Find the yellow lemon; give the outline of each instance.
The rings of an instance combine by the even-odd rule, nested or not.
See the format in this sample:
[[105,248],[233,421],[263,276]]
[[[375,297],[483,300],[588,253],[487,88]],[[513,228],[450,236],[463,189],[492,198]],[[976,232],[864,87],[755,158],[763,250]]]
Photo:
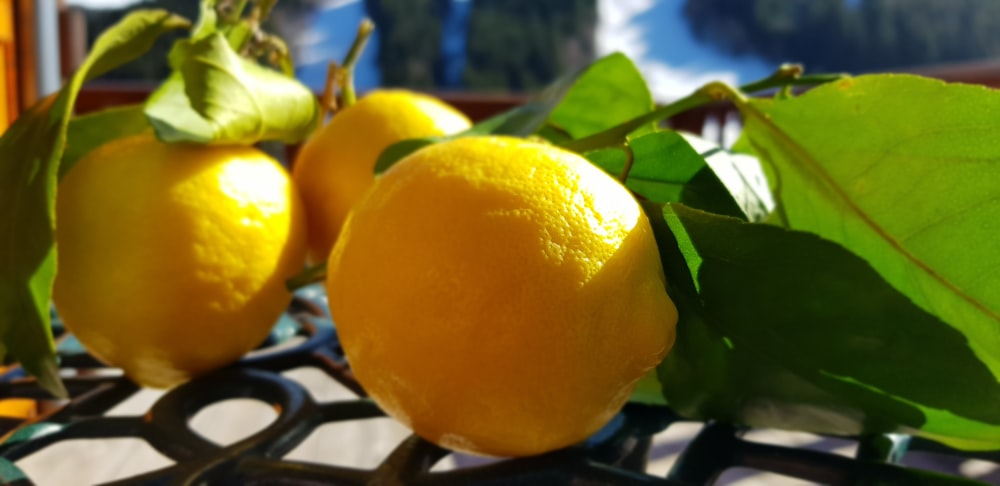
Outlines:
[[451,449],[492,456],[529,456],[578,443],[600,429],[620,409],[641,376],[658,364],[674,343],[677,311],[665,290],[664,276],[649,221],[625,187],[577,155],[548,145],[505,137],[470,137],[426,147],[406,157],[384,173],[354,209],[329,257],[327,283],[330,309],[350,363],[359,382],[381,407],[426,439]]
[[123,369],[127,376],[144,386],[167,387],[235,361],[262,341],[292,298],[283,282],[303,268],[306,242],[303,206],[284,168],[261,151],[247,147],[164,144],[147,134],[113,141],[84,156],[59,184],[57,202],[58,269],[54,290],[54,302],[68,329],[100,360]]
[[303,144],[293,165],[293,178],[301,193],[307,209],[310,259],[317,262],[325,261],[345,219],[352,206],[373,183],[375,163],[383,150],[394,143],[407,139],[452,134],[468,129],[471,123],[464,115],[436,98],[405,90],[376,90],[362,98],[354,105],[338,113]]

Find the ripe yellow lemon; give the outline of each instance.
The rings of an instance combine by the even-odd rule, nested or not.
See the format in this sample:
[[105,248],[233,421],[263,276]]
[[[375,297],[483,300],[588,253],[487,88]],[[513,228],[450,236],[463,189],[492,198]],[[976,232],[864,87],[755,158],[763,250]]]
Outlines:
[[302,204],[284,168],[264,153],[249,147],[217,147],[161,143],[149,134],[112,141],[85,156],[59,183],[57,201],[58,270],[54,288],[54,302],[68,329],[100,360],[123,369],[127,376],[144,386],[167,387],[235,361],[262,341],[292,298],[283,281],[303,269],[305,254],[305,220]]
[[427,147],[407,156],[383,174],[354,209],[329,257],[327,283],[330,309],[350,364],[360,383],[381,407],[426,439],[452,449],[492,456],[529,456],[580,442],[598,430],[620,409],[641,376],[658,364],[674,343],[677,311],[665,290],[664,277],[650,223],[625,187],[577,155],[548,145],[502,137],[468,137]]
[[325,261],[352,206],[374,182],[374,167],[380,153],[390,145],[406,139],[453,134],[469,128],[470,122],[465,116],[448,105],[433,97],[405,90],[376,90],[362,98],[354,105],[339,112],[304,143],[293,165],[293,178],[301,193],[307,209],[310,258],[316,262]]

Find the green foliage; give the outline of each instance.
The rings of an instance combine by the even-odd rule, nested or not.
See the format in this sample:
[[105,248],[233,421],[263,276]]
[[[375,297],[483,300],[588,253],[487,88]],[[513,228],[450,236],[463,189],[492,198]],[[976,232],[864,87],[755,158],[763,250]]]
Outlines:
[[855,7],[843,0],[688,0],[685,4],[685,13],[692,30],[699,39],[737,55],[754,54],[776,64],[790,59],[805,63],[812,71],[837,71],[862,72],[990,58],[1000,56],[1000,39],[995,35],[1000,27],[1000,3],[990,0],[860,0]]
[[162,33],[189,26],[188,21],[164,11],[137,11],[108,30],[98,39],[84,64],[59,93],[43,100],[19,118],[0,139],[0,180],[4,186],[0,194],[0,254],[4,260],[0,268],[0,354],[7,354],[19,361],[26,370],[38,377],[40,384],[57,396],[67,395],[58,375],[50,328],[50,299],[56,268],[56,253],[54,238],[56,186],[72,110],[77,94],[83,83],[143,54]]
[[[651,111],[654,105],[652,96],[641,74],[631,60],[621,53],[607,56],[588,67],[565,95],[563,99],[549,117],[549,123],[563,133],[573,138],[588,136]],[[653,125],[649,124],[646,129],[652,129]]]
[[[983,449],[1000,448],[1000,385],[961,332],[914,305],[908,297],[888,284],[866,261],[818,235],[759,224],[750,224],[669,204],[663,211],[670,235],[660,228],[661,247],[669,279],[683,311],[679,332],[683,340],[662,365],[660,376],[668,402],[683,412],[699,416],[722,414],[727,419],[755,426],[788,428],[840,435],[916,431],[963,448]],[[697,352],[709,346],[717,356],[707,360]],[[703,380],[716,383],[711,393],[704,393]]]
[[1000,126],[995,114],[1000,107],[1000,93],[980,87],[948,84],[914,76],[870,76],[825,85],[797,98],[779,101],[757,100],[739,104],[745,119],[745,130],[753,148],[773,165],[781,216],[790,228],[811,231],[840,244],[869,261],[884,278],[921,307],[963,332],[981,360],[1000,378],[1000,265],[1000,255],[995,245],[1000,214],[1000,145],[991,142],[991,136]]
[[[638,195],[656,203],[679,202],[691,207],[752,221],[760,221],[766,218],[771,205],[766,184],[756,159],[729,153],[703,140],[683,136],[673,131],[665,130],[642,135],[630,141],[628,148],[602,149],[585,153],[586,157],[610,174],[620,177],[631,155],[632,160],[625,185]],[[691,144],[699,144],[703,149],[700,154]]]

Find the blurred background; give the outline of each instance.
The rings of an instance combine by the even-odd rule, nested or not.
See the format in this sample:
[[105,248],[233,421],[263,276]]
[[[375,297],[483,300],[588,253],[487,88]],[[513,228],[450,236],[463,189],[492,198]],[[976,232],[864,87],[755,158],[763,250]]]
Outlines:
[[[1000,2],[987,0],[407,0],[280,0],[268,27],[289,42],[300,80],[317,90],[323,86],[328,61],[342,59],[363,16],[373,18],[378,29],[359,66],[356,83],[361,91],[377,86],[399,86],[438,92],[525,93],[535,92],[560,75],[585,65],[596,57],[620,50],[630,56],[640,67],[659,102],[680,97],[708,81],[746,82],[768,75],[780,62],[801,62],[812,72],[840,71],[858,73],[892,70],[911,71],[988,62],[1000,56]],[[80,15],[75,29],[63,29],[78,39],[64,39],[61,44],[75,46],[80,38],[90,43],[98,33],[133,8],[163,7],[196,18],[197,0],[63,0],[61,7]],[[163,59],[170,42],[166,41],[142,60],[108,75],[106,79],[154,82],[168,74]],[[82,59],[82,52],[69,53],[75,59]]]
[[[712,79],[737,84],[759,79],[784,62],[799,62],[810,72],[846,72],[855,74],[890,71],[914,72],[947,80],[1000,87],[1000,2],[991,0],[342,0],[280,0],[265,27],[288,42],[298,78],[317,91],[322,89],[329,60],[342,60],[362,18],[371,17],[378,27],[357,68],[356,83],[361,93],[377,86],[409,88],[433,93],[462,108],[475,120],[517,104],[561,75],[586,65],[593,59],[614,52],[624,52],[640,67],[658,103],[680,98]],[[41,96],[56,91],[79,65],[98,34],[133,8],[165,8],[195,20],[199,0],[0,0],[0,65],[5,66],[0,84],[0,130]],[[177,34],[163,38],[148,55],[87,85],[76,107],[80,113],[111,105],[140,102],[169,71],[164,58]]]

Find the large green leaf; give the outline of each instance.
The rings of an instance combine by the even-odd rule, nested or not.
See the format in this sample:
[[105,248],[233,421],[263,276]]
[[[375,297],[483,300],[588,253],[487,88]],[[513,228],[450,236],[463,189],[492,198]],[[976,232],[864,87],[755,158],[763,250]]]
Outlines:
[[313,92],[297,80],[240,56],[231,46],[222,32],[212,32],[201,37],[178,41],[171,53],[171,63],[176,71],[153,94],[147,102],[146,113],[159,138],[165,141],[228,144],[253,144],[263,140],[274,140],[292,144],[304,140],[315,128],[320,120],[319,105]]
[[[755,221],[765,219],[771,205],[770,194],[758,162],[753,157],[729,153],[705,140],[668,130],[662,130],[638,136],[630,141],[632,165],[625,183],[629,189],[651,201],[662,203],[679,202],[699,209]],[[611,175],[620,176],[627,161],[626,149],[597,149],[584,155]]]
[[669,204],[659,219],[652,213],[668,279],[681,315],[678,344],[659,369],[667,402],[686,415],[731,420],[755,426],[787,428],[842,435],[893,432],[914,432],[964,449],[1000,449],[1000,386],[961,333],[919,307],[885,281],[868,263],[838,245],[811,234],[719,216]]
[[39,383],[58,396],[67,395],[58,375],[50,328],[50,297],[56,269],[56,252],[54,243],[55,197],[59,165],[67,139],[67,130],[75,99],[83,83],[143,54],[163,32],[190,26],[186,20],[164,11],[141,10],[134,12],[102,34],[96,41],[83,65],[58,94],[48,97],[20,116],[0,139],[0,356],[8,353],[39,379]]
[[920,306],[962,332],[979,358],[1000,378],[1000,225],[1000,144],[995,134],[1000,130],[1000,92],[981,87],[945,83],[909,75],[879,75],[848,79],[822,86],[799,97],[783,100],[740,101],[746,132],[756,152],[771,163],[781,212],[788,227],[811,231],[840,244],[866,259],[886,280]]
[[[583,72],[550,115],[548,122],[562,132],[575,139],[594,134],[650,112],[655,106],[647,84],[633,62],[625,54],[615,53],[600,59]],[[646,129],[652,129],[654,124],[649,122]]]

